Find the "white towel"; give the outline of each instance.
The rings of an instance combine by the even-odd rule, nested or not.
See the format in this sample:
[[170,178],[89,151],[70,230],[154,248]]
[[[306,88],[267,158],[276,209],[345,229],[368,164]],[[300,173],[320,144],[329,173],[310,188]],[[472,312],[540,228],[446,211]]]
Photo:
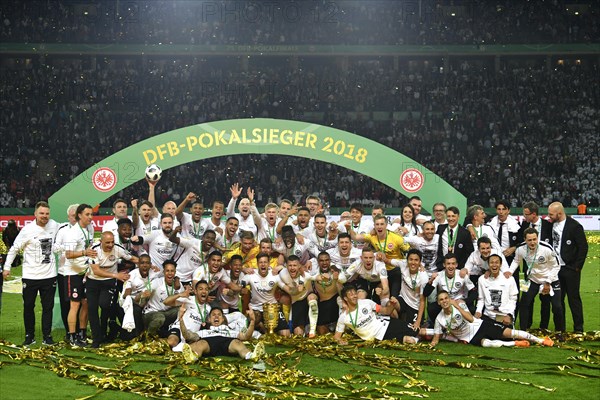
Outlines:
[[129,332],[131,332],[136,328],[135,323],[133,312],[133,302],[131,296],[127,296],[124,300],[122,306],[124,312],[124,316],[122,326],[122,328]]

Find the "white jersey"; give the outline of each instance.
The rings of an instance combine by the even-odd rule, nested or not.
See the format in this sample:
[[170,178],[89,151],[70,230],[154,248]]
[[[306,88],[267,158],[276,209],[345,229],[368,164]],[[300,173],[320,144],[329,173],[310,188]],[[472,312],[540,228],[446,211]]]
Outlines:
[[439,291],[444,290],[448,292],[450,298],[457,300],[461,299],[463,300],[467,298],[468,291],[473,289],[475,287],[468,275],[463,278],[461,278],[458,270],[456,270],[453,278],[448,278],[446,275],[446,271],[441,271],[437,276],[432,283],[432,286]]
[[514,318],[515,313],[516,303],[519,292],[519,290],[513,277],[506,278],[503,273],[499,273],[498,277],[495,278],[490,275],[487,279],[484,275],[478,279],[478,298],[476,311],[484,314],[494,321],[498,314],[503,315],[511,314]]
[[283,242],[273,244],[273,250],[281,254],[286,258],[293,254],[300,258],[301,265],[303,265],[309,260],[310,256],[309,248],[311,244],[306,242],[304,244],[300,244],[296,238],[295,243],[291,249],[287,248]]
[[[68,229],[69,229],[64,240],[64,250],[73,251],[77,253],[86,249],[92,245],[94,236],[92,224],[87,227],[83,228],[77,223]],[[87,270],[89,266],[89,258],[86,256],[82,256],[76,258],[66,259],[63,270],[65,276],[76,275],[83,275]]]
[[474,249],[478,248],[477,244],[477,240],[481,237],[488,237],[491,241],[492,248],[502,253],[502,249],[499,243],[497,238],[496,233],[492,227],[487,224],[485,224],[478,227],[472,226],[475,231],[475,236],[477,237],[473,241],[473,245]]
[[147,303],[143,311],[145,313],[162,311],[166,311],[172,308],[164,304],[164,300],[168,297],[177,293],[183,292],[183,286],[181,286],[179,290],[172,286],[167,285],[164,278],[160,279],[156,279],[151,281],[152,294]]
[[[475,251],[471,253],[465,264],[464,268],[467,270],[469,275],[476,275],[478,276],[483,274],[489,270],[489,265],[487,260],[482,260],[481,254],[479,250],[475,250]],[[494,254],[500,256],[502,261],[501,268],[501,273],[509,271],[509,267],[507,261],[502,252],[500,252],[496,249],[492,249],[490,254]]]
[[55,262],[58,266],[58,271],[57,269],[59,275],[64,275],[64,265],[66,260],[64,255],[65,249],[66,239],[68,236],[69,229],[72,225],[67,222],[62,224],[58,227],[56,235],[54,241],[53,250],[55,257]]
[[[186,310],[183,316],[183,319],[186,329],[191,332],[196,332],[200,331],[203,325],[207,323],[208,316],[211,310],[211,306],[207,303],[203,304],[199,304],[195,296],[190,296],[189,298],[181,297],[177,299],[178,305],[184,305]],[[170,328],[180,328],[180,322],[178,317],[176,321],[171,324]],[[184,340],[182,335],[180,339]]]
[[182,237],[180,240],[180,247],[182,248],[182,252],[177,262],[176,276],[180,278],[181,281],[186,282],[192,281],[193,273],[206,262],[207,255],[202,250],[202,241],[198,239],[189,237],[187,238]]
[[[224,285],[220,285],[218,290],[217,297],[218,301],[227,304],[228,308],[238,309],[239,307],[240,293],[228,293],[227,295],[223,294]],[[228,275],[229,275],[230,281],[240,286],[242,286],[241,282],[243,282],[245,278],[245,274],[242,272],[240,272],[240,276],[236,280],[232,279],[230,271],[227,271]]]
[[152,291],[152,281],[158,277],[160,281],[160,276],[156,273],[149,269],[149,275],[145,278],[142,277],[138,268],[137,268],[130,272],[130,278],[124,284],[124,290],[131,289],[130,295],[134,298],[139,294],[146,290]]
[[210,293],[211,292],[219,288],[220,285],[228,285],[231,283],[231,279],[228,273],[229,272],[222,268],[221,267],[217,273],[211,273],[210,269],[207,264],[203,264],[203,265],[199,267],[193,272],[192,279],[195,282],[202,280],[205,280],[208,284]]
[[276,219],[274,226],[269,225],[267,219],[261,217],[261,226],[258,227],[258,231],[257,240],[259,242],[265,238],[269,238],[273,244],[278,238],[282,236],[276,232],[277,226],[280,220]]
[[143,237],[144,243],[148,245],[148,253],[151,259],[152,265],[159,267],[162,271],[162,266],[163,262],[174,257],[176,251],[177,245],[169,240],[168,236],[164,234],[162,230],[153,231],[150,235]]
[[227,239],[224,233],[222,236],[218,234],[217,235],[216,243],[223,247],[224,248],[229,249],[233,246],[232,245],[241,241],[239,234],[239,229],[232,237],[231,239]]
[[349,267],[352,264],[361,258],[362,252],[358,248],[352,247],[348,256],[346,257],[342,256],[339,251],[338,247],[330,249],[326,251],[330,254],[331,265],[336,266],[341,272],[345,272]]
[[340,273],[339,278],[340,283],[350,282],[351,281],[358,277],[362,278],[369,282],[379,282],[384,279],[388,278],[386,266],[383,262],[375,260],[372,268],[368,269],[364,267],[362,260],[358,260],[349,267],[344,273]]
[[238,200],[231,198],[228,204],[226,212],[226,218],[235,217],[238,219],[239,225],[239,230],[244,231],[248,231],[252,232],[256,236],[257,234],[257,228],[255,223],[254,218],[250,211],[248,215],[245,219],[240,213],[235,213],[235,206]]
[[4,269],[10,271],[13,262],[19,251],[23,250],[23,261],[22,278],[39,280],[44,279],[53,278],[57,276],[56,265],[56,259],[53,253],[53,242],[59,226],[55,221],[50,219],[44,227],[39,226],[35,221],[27,225],[20,231],[15,240],[8,253]]
[[525,278],[532,281],[537,284],[551,283],[558,280],[558,274],[560,270],[560,265],[556,253],[551,245],[541,241],[535,251],[531,251],[525,243],[518,245],[515,252],[515,256],[510,267],[510,271],[514,272],[524,260],[528,267],[527,274]]
[[415,310],[419,310],[420,297],[429,279],[429,275],[424,271],[417,271],[417,274],[412,275],[405,261],[404,264],[400,267],[401,271],[401,285],[400,296],[406,303],[410,307]]
[[201,218],[199,222],[194,221],[191,214],[183,212],[181,223],[182,230],[181,235],[186,238],[190,238],[201,239],[206,230],[214,228],[209,228],[209,219],[205,219]]
[[[131,254],[120,245],[115,244],[112,250],[107,253],[102,250],[101,243],[97,243],[91,247],[97,252],[97,257],[90,259],[90,264],[97,264],[103,270],[110,273],[118,273],[118,263],[121,258],[128,260],[132,258]],[[114,278],[106,277],[100,277],[95,275],[91,267],[88,272],[88,278],[95,280],[108,280]]]
[[[302,274],[298,273],[298,275],[296,278],[292,278],[287,268],[283,268],[280,272],[278,276],[278,284],[281,289],[285,291],[290,295],[292,303],[294,303],[297,301],[305,299],[309,293],[312,293],[312,285],[308,284],[315,278],[311,275],[306,273]],[[293,294],[285,289],[286,285],[290,287],[298,286],[302,285],[303,289],[298,292]]]
[[429,275],[437,271],[436,263],[437,259],[437,254],[439,239],[439,235],[435,234],[430,242],[424,238],[419,236],[405,236],[404,238],[405,242],[409,244],[412,248],[416,248],[422,252],[422,258],[421,262],[424,266]]
[[[356,225],[350,222],[350,226],[347,227],[355,232],[356,234],[361,235],[370,234],[374,229],[374,224],[372,219],[365,218],[363,217],[360,222]],[[353,241],[353,246],[357,249],[361,250],[366,244],[366,242]]]
[[378,318],[376,313],[380,310],[380,306],[371,300],[365,299],[358,299],[356,311],[342,311],[338,319],[336,327],[336,332],[343,333],[346,327],[351,328],[362,340],[371,340],[376,339],[383,340],[389,324],[389,321]]
[[206,226],[207,230],[215,230],[218,236],[221,233],[218,231],[216,231],[216,228],[220,228],[222,233],[223,232],[225,231],[225,221],[220,220],[218,224],[213,223],[211,218],[209,218],[202,220],[205,222],[203,222]]
[[263,277],[257,273],[246,275],[243,282],[243,286],[250,285],[251,289],[251,299],[249,305],[250,309],[263,312],[263,304],[267,304],[278,303],[274,295],[277,288],[279,279],[277,275],[272,275],[270,267],[267,276]]
[[[458,339],[468,342],[476,335],[482,323],[482,320],[475,318],[473,322],[466,321],[458,309],[451,305],[451,315],[446,315],[443,310],[439,313],[435,321],[434,334],[443,334],[445,329],[449,333],[450,333]],[[458,305],[464,310],[468,312],[467,304],[461,303]]]
[[328,232],[325,233],[325,237],[320,237],[315,230],[307,238],[309,245],[308,249],[312,256],[316,258],[320,252],[329,250],[337,247],[337,238],[332,239],[328,239]]
[[113,220],[107,221],[105,222],[102,229],[102,233],[107,232],[112,232],[115,237],[118,235],[118,227],[117,223],[118,219],[116,218],[111,219]]
[[154,231],[161,230],[160,223],[160,219],[157,217],[151,217],[148,223],[143,222],[140,217],[137,228],[135,229],[134,236],[146,236],[150,235]]

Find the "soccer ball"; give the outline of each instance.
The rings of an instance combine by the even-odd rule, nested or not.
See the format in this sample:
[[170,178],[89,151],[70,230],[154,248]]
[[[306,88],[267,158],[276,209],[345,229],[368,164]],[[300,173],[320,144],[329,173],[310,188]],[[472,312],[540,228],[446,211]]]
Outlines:
[[161,177],[162,173],[162,169],[157,165],[155,164],[151,164],[146,168],[145,172],[146,178],[150,181],[158,181]]

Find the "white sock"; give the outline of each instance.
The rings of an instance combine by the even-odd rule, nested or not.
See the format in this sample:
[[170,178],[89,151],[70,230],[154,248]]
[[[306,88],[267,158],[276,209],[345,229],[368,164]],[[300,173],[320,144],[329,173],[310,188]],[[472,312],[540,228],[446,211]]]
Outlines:
[[309,310],[309,323],[310,327],[309,332],[311,334],[316,334],[316,329],[318,318],[318,304],[317,300],[308,300]]
[[443,334],[442,338],[447,341],[456,342],[458,342],[458,339],[454,336],[450,334]]
[[481,343],[482,347],[492,347],[496,348],[503,347],[511,347],[515,346],[515,342],[513,341],[492,340],[487,339],[483,339]]
[[527,340],[531,342],[536,342],[534,343],[541,344],[543,341],[543,339],[537,337],[525,331],[512,329],[512,335],[511,333],[512,338],[517,339]]
[[247,353],[245,357],[245,360],[250,360],[253,356],[253,352],[251,351]]

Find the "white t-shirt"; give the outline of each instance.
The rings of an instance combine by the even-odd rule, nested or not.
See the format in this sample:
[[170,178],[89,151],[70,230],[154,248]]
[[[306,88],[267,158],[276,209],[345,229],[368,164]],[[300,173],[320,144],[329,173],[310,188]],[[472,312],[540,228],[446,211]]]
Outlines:
[[287,268],[283,268],[280,272],[278,276],[278,284],[281,289],[287,291],[285,288],[286,285],[290,287],[303,285],[303,290],[297,293],[293,294],[289,292],[291,299],[292,303],[295,303],[297,301],[305,299],[309,293],[312,293],[312,285],[308,284],[314,279],[312,275],[299,273],[295,279],[291,277]]
[[[471,253],[464,266],[467,270],[469,275],[481,275],[489,270],[489,265],[487,260],[483,260],[479,251],[480,250],[476,250]],[[491,249],[491,254],[499,255],[502,259],[501,272],[509,271],[509,267],[506,259],[503,254],[495,249]]]
[[9,271],[15,258],[20,250],[24,250],[23,257],[23,261],[22,278],[39,280],[44,279],[53,278],[57,276],[56,265],[56,259],[53,253],[53,242],[59,226],[54,220],[49,220],[47,224],[43,227],[39,226],[35,221],[27,225],[20,231],[15,240],[8,253],[4,269]]
[[369,282],[379,282],[384,279],[388,278],[386,266],[383,262],[375,260],[373,266],[370,270],[365,268],[363,264],[362,260],[358,260],[351,265],[343,274],[340,274],[339,279],[340,283],[344,283],[348,281],[352,281],[354,278],[359,277],[364,279]]
[[352,247],[350,251],[349,256],[343,257],[340,253],[338,247],[330,249],[326,251],[330,254],[331,265],[338,267],[344,273],[350,266],[350,265],[359,260],[362,254],[361,250],[354,247]]
[[[94,237],[93,228],[90,223],[87,228],[83,228],[77,223],[69,228],[63,243],[64,243],[64,251],[71,250],[69,251],[79,252],[91,246]],[[87,256],[82,256],[76,258],[66,259],[63,270],[65,276],[84,274],[87,270],[89,266],[89,260]]]
[[365,299],[358,299],[356,310],[350,312],[346,311],[342,311],[338,319],[336,327],[336,332],[343,333],[346,327],[351,328],[361,339],[366,340],[378,339],[382,341],[390,321],[379,319],[376,313],[380,310],[380,306],[371,300]]
[[184,289],[182,285],[179,290],[174,288],[174,286],[167,286],[164,278],[162,279],[158,279],[152,280],[151,284],[152,294],[147,303],[143,311],[145,313],[161,311],[166,311],[173,307],[168,306],[163,303],[166,298],[174,294],[182,292]]
[[139,218],[138,226],[135,230],[134,235],[141,236],[145,236],[149,235],[154,231],[161,229],[160,224],[160,219],[157,217],[152,217],[147,224],[143,222],[141,218]]
[[446,271],[441,271],[437,276],[432,283],[432,286],[439,291],[444,290],[448,292],[450,298],[457,300],[461,299],[463,300],[467,298],[468,291],[475,287],[468,275],[463,278],[460,277],[460,271],[456,270],[453,278],[446,278]]
[[213,228],[209,228],[209,219],[201,218],[199,222],[194,222],[191,214],[184,212],[181,220],[181,224],[182,230],[181,235],[186,238],[190,238],[201,239],[205,231],[209,229],[215,229]]
[[153,290],[151,285],[153,280],[160,277],[159,275],[151,270],[149,270],[149,275],[145,278],[142,277],[138,268],[137,268],[130,272],[130,279],[124,283],[124,290],[131,289],[131,293],[130,295],[134,298],[140,293],[146,290]]
[[[238,308],[239,301],[240,297],[240,293],[232,294],[231,292],[226,295],[223,294],[223,290],[225,287],[225,285],[220,285],[218,291],[217,295],[217,299],[221,302],[227,304],[228,307],[236,309]],[[241,271],[238,279],[234,281],[231,277],[230,271],[226,271],[229,276],[231,281],[241,286],[241,282],[244,282],[245,274]]]
[[303,266],[309,259],[310,255],[309,249],[310,245],[306,240],[304,244],[300,244],[296,239],[294,246],[290,249],[287,248],[283,242],[273,244],[273,250],[279,253],[284,255],[286,258],[290,255],[294,254],[300,258],[300,262]]
[[478,281],[478,291],[477,312],[482,312],[490,318],[494,320],[497,314],[501,314],[505,315],[510,314],[514,317],[517,299],[519,290],[513,277],[506,278],[501,272],[495,279],[491,275],[487,278],[481,276]]
[[66,260],[64,255],[66,242],[65,241],[68,235],[69,230],[72,225],[67,222],[60,225],[57,230],[56,236],[54,242],[53,251],[55,255],[55,260],[58,264],[58,274],[64,275],[64,265]]
[[[434,334],[443,334],[445,329],[458,339],[468,342],[474,337],[482,324],[482,320],[475,318],[472,324],[463,317],[459,310],[452,306],[452,311],[450,315],[446,315],[443,310],[436,317],[434,329]],[[463,310],[468,311],[468,307],[463,303],[458,304]]]
[[558,280],[558,274],[560,270],[560,266],[557,255],[552,246],[542,241],[537,248],[537,250],[532,252],[525,243],[518,246],[512,263],[510,268],[513,273],[521,264],[524,259],[528,266],[528,274],[526,278],[538,284],[551,283]]
[[186,282],[191,281],[194,273],[197,269],[205,263],[206,256],[202,251],[202,241],[198,239],[190,237],[182,237],[180,240],[180,247],[182,248],[182,252],[177,262],[176,276],[180,278],[181,281]]
[[[98,264],[102,270],[104,270],[110,273],[118,273],[118,264],[120,257],[128,261],[132,258],[131,254],[120,245],[115,244],[112,250],[107,253],[102,250],[101,243],[97,243],[91,248],[97,252],[97,257],[93,259],[90,259],[90,264]],[[88,272],[88,278],[95,280],[108,280],[114,278],[106,277],[100,277],[95,275],[91,267]]]
[[[206,323],[209,314],[211,310],[211,306],[207,303],[203,304],[199,304],[195,296],[190,296],[189,298],[181,297],[177,299],[177,303],[185,306],[186,310],[183,318],[186,329],[191,332],[197,332],[201,330],[203,323]],[[180,328],[180,322],[178,317],[175,322],[170,326],[173,328]],[[182,341],[183,337],[181,337]]]
[[165,235],[162,230],[153,231],[149,236],[143,236],[144,244],[148,244],[148,253],[151,259],[152,265],[159,267],[162,271],[162,266],[163,262],[174,257],[176,251],[177,245],[169,240],[169,238]]
[[429,277],[426,271],[418,271],[413,276],[405,262],[404,265],[400,266],[401,272],[401,285],[400,296],[406,303],[410,307],[415,310],[419,310],[420,297],[426,284],[428,283]]
[[243,282],[245,286],[250,284],[251,290],[251,299],[249,305],[250,309],[263,312],[263,304],[267,304],[278,303],[274,295],[277,288],[279,279],[277,275],[272,275],[270,267],[267,276],[263,277],[258,273],[246,275]]
[[199,267],[193,272],[192,279],[195,282],[202,280],[204,280],[208,282],[210,292],[219,288],[220,285],[228,285],[231,283],[231,279],[227,271],[222,268],[220,268],[218,272],[213,274],[207,264],[203,264],[203,265]]
[[404,239],[410,246],[419,250],[422,252],[422,259],[421,261],[427,271],[430,275],[435,272],[437,272],[436,262],[437,260],[437,254],[439,239],[439,235],[435,234],[431,241],[427,241],[425,238],[418,236],[405,236]]

